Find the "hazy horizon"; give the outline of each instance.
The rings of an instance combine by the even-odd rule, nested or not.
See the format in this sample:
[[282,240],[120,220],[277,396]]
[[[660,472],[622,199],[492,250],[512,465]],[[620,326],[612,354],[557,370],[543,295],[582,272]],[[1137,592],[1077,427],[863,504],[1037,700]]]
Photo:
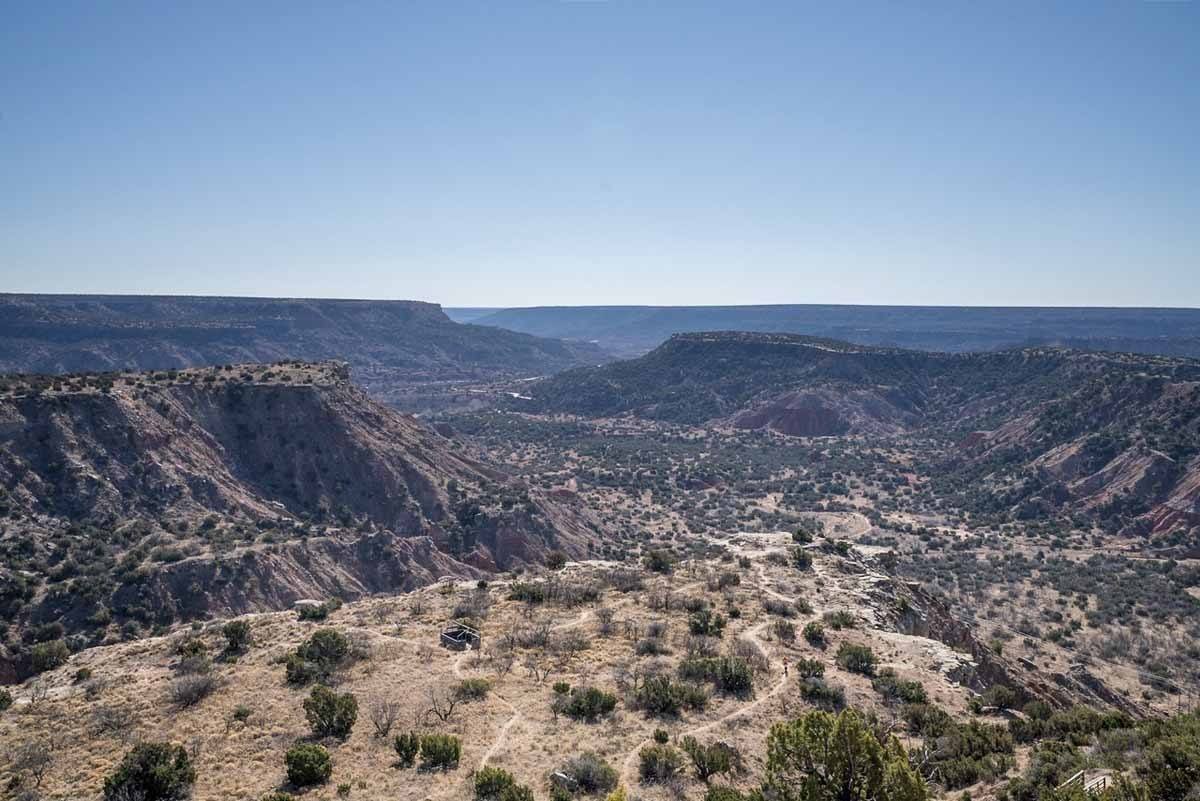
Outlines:
[[218,3],[188,8],[133,2],[110,8],[80,3],[13,7],[0,36],[0,290],[19,292],[427,299],[449,307],[776,305],[780,304],[1024,307],[1196,308],[1200,299],[1200,3],[1186,2],[861,6],[571,3],[446,7],[369,3],[347,8]]

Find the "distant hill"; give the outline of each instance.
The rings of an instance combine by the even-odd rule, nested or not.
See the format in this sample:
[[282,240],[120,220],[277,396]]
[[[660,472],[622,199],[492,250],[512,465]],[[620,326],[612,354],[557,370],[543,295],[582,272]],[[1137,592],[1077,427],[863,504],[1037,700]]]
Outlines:
[[379,398],[397,385],[428,381],[468,380],[549,374],[567,368],[606,360],[598,347],[453,322],[436,304],[408,301],[336,300],[154,296],[97,296],[0,294],[0,371],[50,373],[128,369],[153,370],[247,362],[340,359],[352,364],[357,380]]
[[644,357],[589,369],[571,370],[526,387],[531,400],[513,402],[520,409],[601,417],[628,415],[682,424],[719,424],[803,436],[917,434],[954,444],[938,469],[948,493],[972,494],[960,506],[999,505],[1031,516],[1068,505],[1104,518],[1138,520],[1137,525],[1158,532],[1183,532],[1200,525],[1200,361],[1158,356],[1085,352],[1051,348],[1030,348],[988,353],[950,354],[864,346],[813,337],[731,332],[676,335]]
[[481,318],[503,310],[495,307],[443,307],[444,312],[452,321],[460,323],[471,323]]
[[[0,376],[0,593],[4,618],[21,626],[57,621],[98,641],[121,625],[146,626],[246,611],[286,607],[299,598],[357,598],[374,592],[407,590],[449,574],[471,577],[543,560],[551,548],[582,556],[597,527],[585,511],[531,489],[415,420],[375,402],[350,383],[345,365],[287,363],[148,373],[90,374],[64,380],[45,376]],[[20,670],[20,656],[0,656],[0,679]]]
[[641,355],[676,333],[719,330],[790,333],[832,338],[863,344],[947,352],[984,351],[1036,345],[1053,345],[1084,349],[1200,357],[1200,309],[1048,308],[1024,307],[985,308],[819,305],[767,305],[759,306],[665,307],[638,306],[510,308],[483,315],[472,309],[471,322],[542,336],[594,343],[622,356]]

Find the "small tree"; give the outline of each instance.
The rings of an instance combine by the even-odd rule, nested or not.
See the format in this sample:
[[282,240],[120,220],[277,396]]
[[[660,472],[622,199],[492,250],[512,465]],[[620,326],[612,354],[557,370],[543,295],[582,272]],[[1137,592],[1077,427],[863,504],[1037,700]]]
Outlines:
[[329,752],[320,745],[305,743],[296,743],[285,753],[285,765],[289,782],[298,787],[306,787],[326,783],[332,774],[332,762]]
[[762,796],[783,801],[839,801],[843,799],[887,799],[891,801],[926,801],[928,794],[923,781],[910,765],[907,754],[893,736],[881,741],[859,712],[848,710],[837,715],[819,711],[809,713],[799,719],[772,725],[767,743],[767,774],[762,789]]
[[332,736],[345,740],[349,735],[357,718],[358,705],[355,696],[351,693],[340,694],[324,686],[318,686],[313,689],[303,705],[307,719],[315,736]]
[[427,697],[429,705],[424,714],[426,718],[432,717],[443,723],[447,723],[452,717],[456,707],[462,699],[458,696],[456,692],[442,687],[436,688],[432,687],[427,690]]
[[125,756],[112,774],[105,779],[103,790],[105,801],[118,801],[129,798],[136,798],[145,801],[180,801],[188,797],[196,776],[187,752],[182,746],[165,743],[142,743],[133,747]]
[[40,787],[45,775],[54,763],[54,754],[49,744],[44,741],[31,741],[20,744],[11,755],[10,768],[15,777],[23,777],[27,775],[32,778],[35,787]]

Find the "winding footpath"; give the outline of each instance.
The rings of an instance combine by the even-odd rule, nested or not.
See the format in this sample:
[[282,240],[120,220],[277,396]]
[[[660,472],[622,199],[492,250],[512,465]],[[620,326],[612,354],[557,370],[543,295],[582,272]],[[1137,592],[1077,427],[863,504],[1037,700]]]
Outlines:
[[[778,680],[765,694],[759,696],[749,704],[740,707],[717,719],[696,726],[679,733],[678,738],[703,734],[751,712],[768,700],[779,694],[788,686],[789,677],[781,673]],[[621,781],[628,789],[634,787],[637,783],[636,763],[640,750],[652,742],[652,738],[648,737],[639,742],[629,753],[622,764]],[[769,625],[771,621],[765,621],[746,631],[743,637],[754,644],[770,664],[779,665],[771,662],[769,654],[758,635],[762,629]]]

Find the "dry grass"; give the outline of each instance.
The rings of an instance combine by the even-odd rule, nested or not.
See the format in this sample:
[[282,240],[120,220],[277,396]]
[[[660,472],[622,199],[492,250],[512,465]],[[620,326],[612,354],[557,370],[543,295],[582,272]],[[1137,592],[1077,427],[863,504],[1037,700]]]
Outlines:
[[[878,617],[869,577],[841,572],[832,558],[819,557],[813,571],[804,574],[767,562],[762,555],[784,543],[768,537],[742,537],[735,549],[754,558],[738,586],[717,593],[705,589],[709,572],[737,569],[734,562],[691,564],[671,577],[648,576],[646,591],[623,594],[607,589],[600,603],[615,611],[614,634],[602,637],[592,604],[568,609],[549,604],[533,608],[507,598],[507,587],[493,584],[482,652],[452,653],[437,646],[437,632],[468,587],[449,595],[432,587],[402,597],[371,600],[343,607],[322,624],[300,623],[292,612],[250,616],[255,644],[236,663],[214,662],[220,688],[193,707],[180,710],[169,698],[178,641],[194,634],[184,628],[164,637],[93,649],[75,655],[68,665],[38,679],[49,697],[29,704],[34,682],[19,689],[18,705],[0,717],[0,744],[6,752],[31,739],[51,742],[56,759],[41,785],[45,799],[97,798],[104,778],[136,738],[178,741],[194,752],[198,774],[195,800],[255,799],[284,784],[283,751],[309,733],[301,705],[308,691],[287,686],[279,659],[319,626],[335,627],[368,646],[371,655],[335,677],[340,692],[353,691],[360,703],[359,719],[348,741],[327,743],[334,757],[333,781],[304,795],[308,799],[333,799],[339,784],[351,784],[350,799],[464,799],[471,796],[471,773],[483,761],[506,768],[544,795],[547,775],[573,756],[594,751],[621,773],[627,785],[636,782],[636,752],[659,726],[677,737],[694,732],[704,741],[723,739],[746,754],[752,781],[759,768],[769,724],[807,709],[795,692],[795,675],[783,679],[783,658],[818,657],[827,664],[827,676],[844,685],[851,705],[880,708],[868,678],[843,673],[831,657],[842,639],[873,645],[883,664],[895,665],[905,677],[923,680],[935,700],[953,712],[963,712],[969,693],[938,671],[947,649],[931,641],[867,628],[830,632],[832,644],[820,653],[800,639],[790,647],[769,639],[770,616],[761,610],[763,597],[806,597],[815,613],[793,619],[798,626],[830,609],[851,609],[867,622]],[[721,640],[726,650],[736,637],[756,642],[769,658],[769,669],[757,676],[754,699],[714,697],[707,710],[668,720],[648,718],[621,701],[613,714],[591,725],[552,714],[553,682],[594,685],[620,694],[622,675],[656,661],[671,670],[685,652],[687,611],[648,609],[648,598],[670,588],[675,598],[703,597],[724,614],[735,605],[743,616],[730,620]],[[390,743],[375,737],[367,706],[378,699],[395,702],[399,711],[394,731],[443,731],[463,738],[463,758],[458,770],[436,774],[396,768]],[[591,645],[539,682],[523,666],[526,649],[503,674],[497,652],[504,631],[545,620],[561,635],[570,629],[585,634]],[[459,705],[447,724],[423,720],[430,690],[445,689],[467,675],[491,678],[494,690],[483,700]],[[666,622],[671,656],[638,658],[622,622]],[[224,644],[217,623],[199,633],[215,655]],[[94,684],[75,685],[71,677],[82,666],[92,670]],[[638,786],[639,797],[667,798],[667,790]],[[585,565],[572,572],[580,578],[599,576],[600,568]],[[135,723],[129,728],[111,725],[124,714]],[[703,787],[689,776],[689,793],[697,796]],[[236,720],[239,706],[251,710],[245,722]]]

